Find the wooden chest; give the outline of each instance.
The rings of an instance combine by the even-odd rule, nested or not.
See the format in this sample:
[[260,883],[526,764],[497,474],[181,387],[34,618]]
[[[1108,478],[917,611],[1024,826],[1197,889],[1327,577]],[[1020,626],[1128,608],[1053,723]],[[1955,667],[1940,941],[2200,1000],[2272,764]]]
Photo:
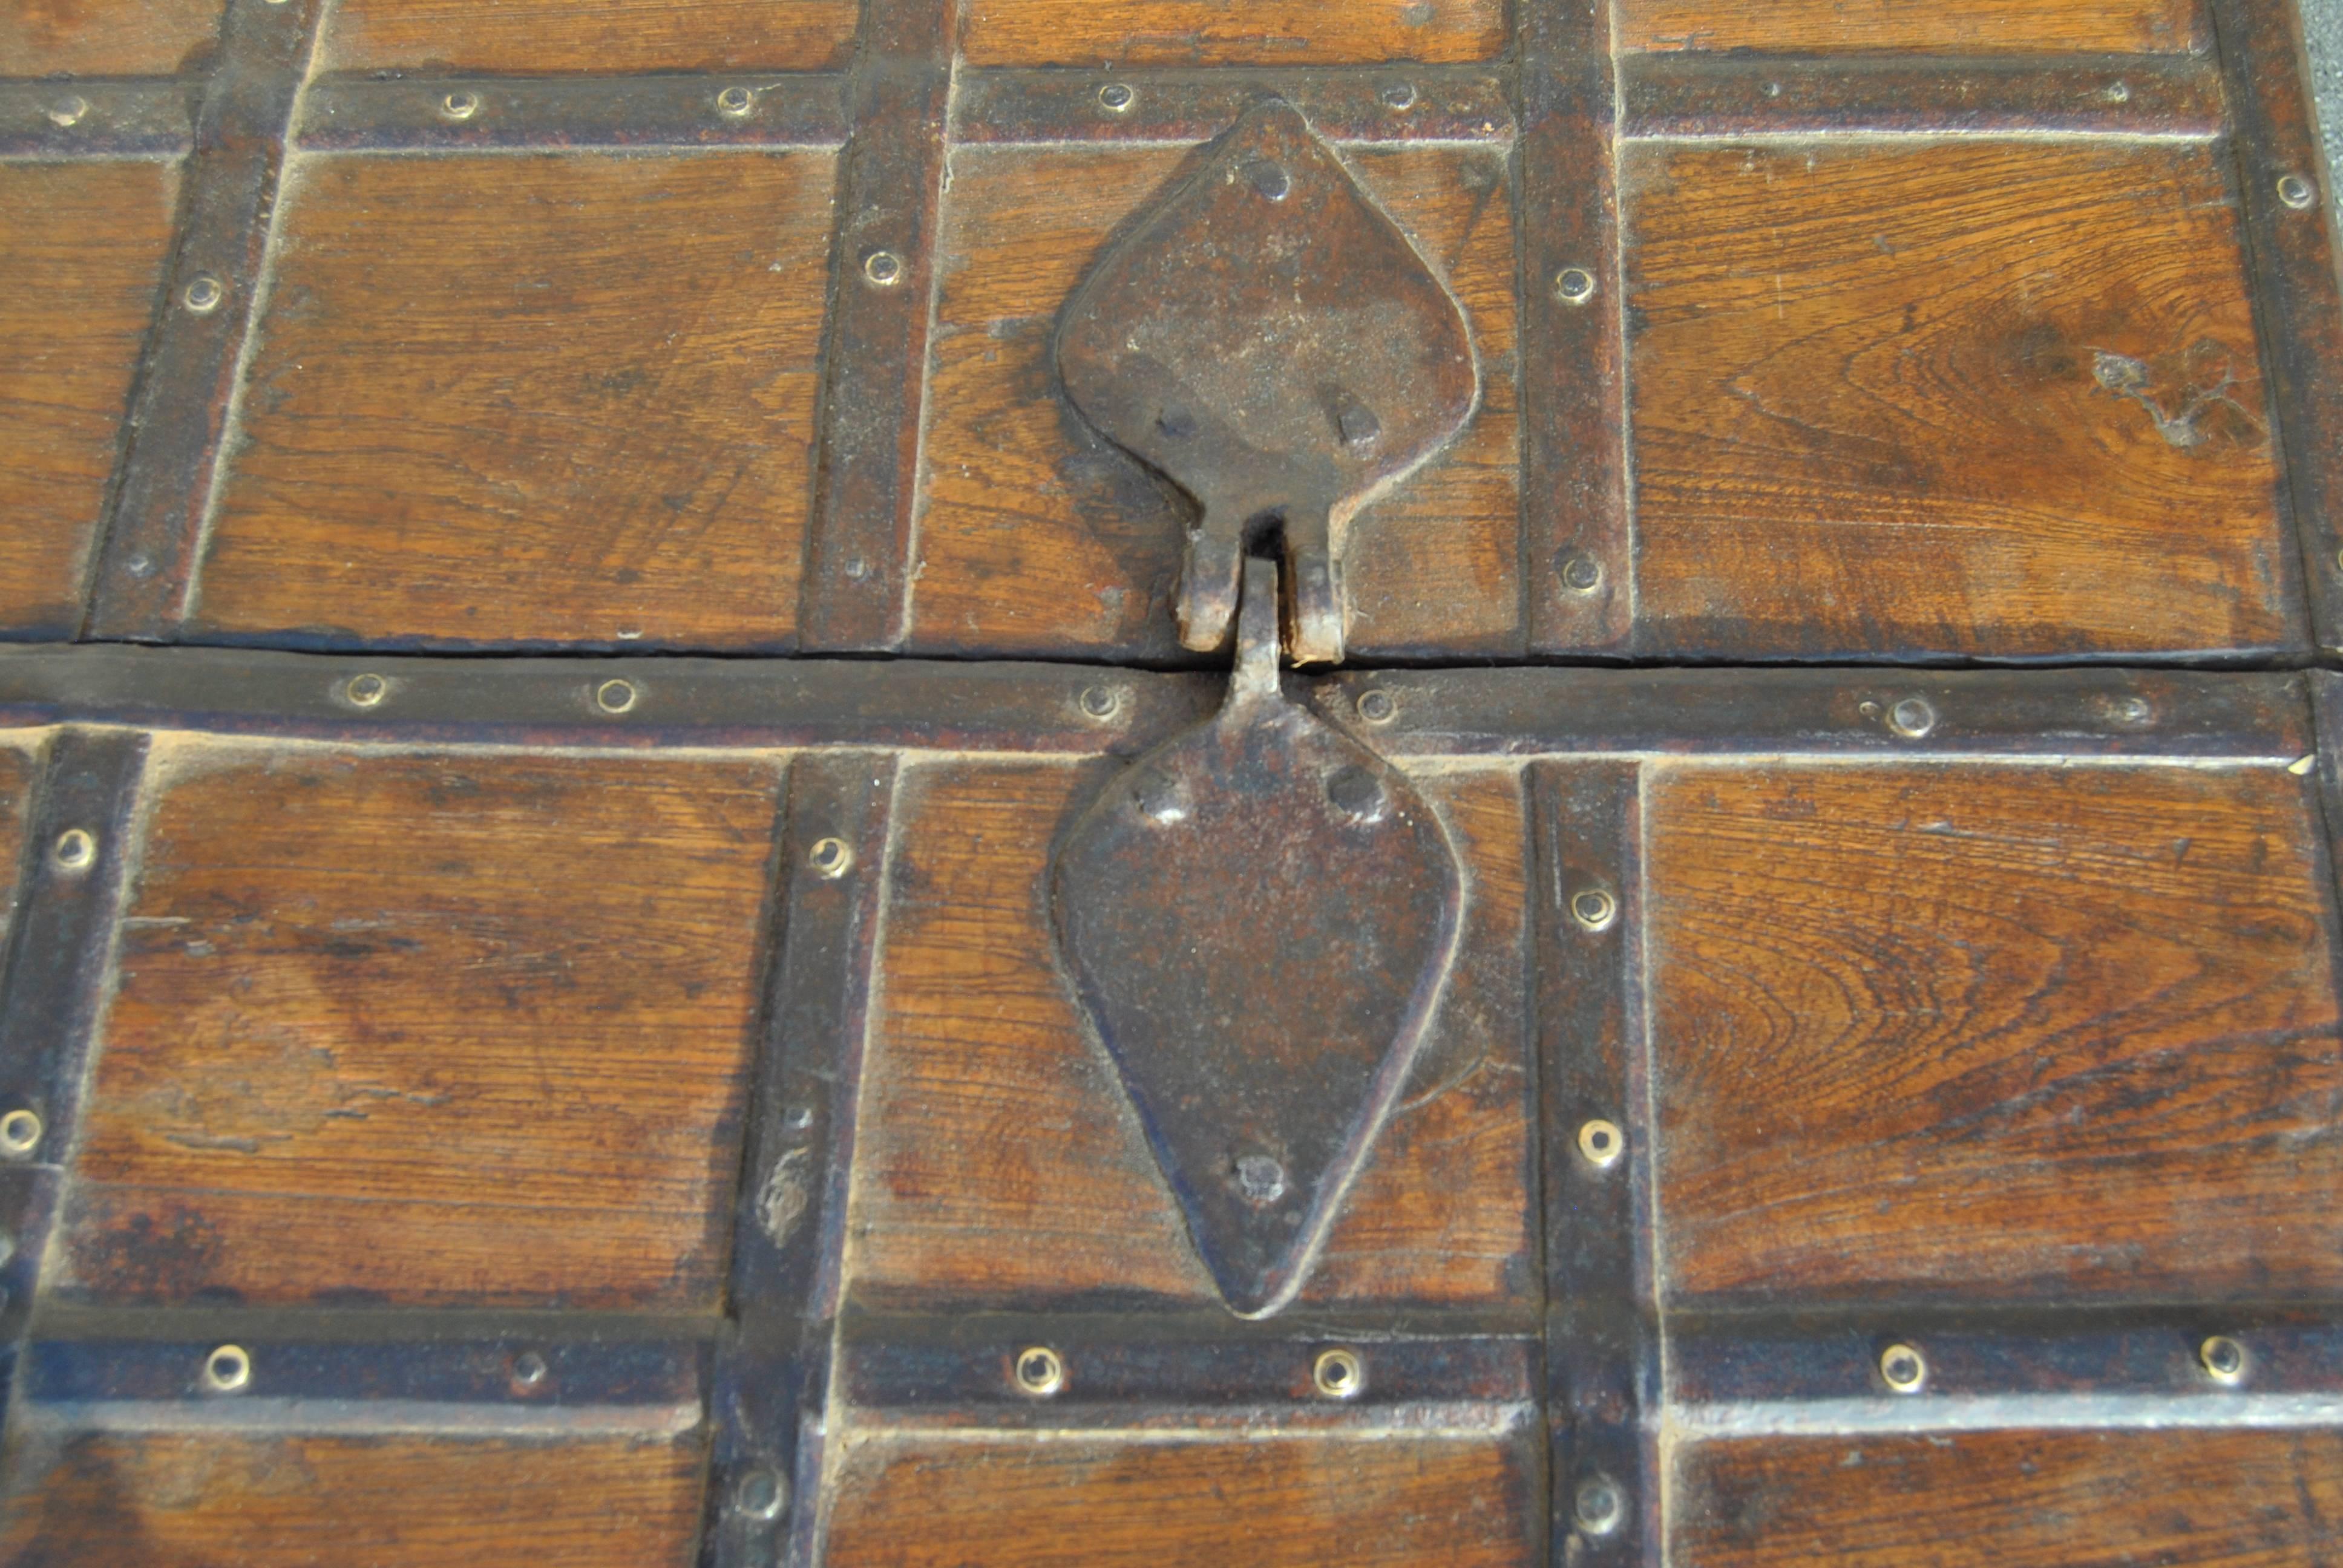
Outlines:
[[2343,337],[2335,232],[2286,0],[18,0],[0,20],[0,1362],[7,1381],[0,1563],[25,1567],[948,1568],[2327,1564],[2343,1553]]

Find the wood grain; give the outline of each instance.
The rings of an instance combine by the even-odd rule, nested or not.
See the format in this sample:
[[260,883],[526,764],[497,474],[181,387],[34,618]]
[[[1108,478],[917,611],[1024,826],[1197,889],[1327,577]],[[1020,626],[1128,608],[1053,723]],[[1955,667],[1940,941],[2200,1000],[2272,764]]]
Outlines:
[[778,784],[771,762],[691,763],[226,749],[180,761],[153,810],[75,1175],[56,1289],[106,1301],[452,1303],[695,1310],[713,1308],[725,1258]]
[[1772,50],[1790,53],[1862,50],[1946,53],[2156,53],[2201,50],[2210,45],[2210,34],[2198,0],[1946,0],[1921,5],[1900,0],[1617,0],[1619,47],[1631,50]]
[[850,55],[860,8],[855,0],[342,0],[331,10],[322,48],[330,68],[352,71],[409,67],[500,74],[814,69],[843,67]]
[[110,1568],[478,1568],[480,1564],[533,1561],[575,1568],[683,1568],[694,1561],[703,1460],[699,1437],[545,1441],[230,1434],[215,1432],[96,1432],[19,1438],[0,1553],[13,1568],[106,1564]]
[[834,159],[829,153],[738,151],[673,156],[321,157],[298,164],[277,274],[243,398],[240,433],[199,577],[195,622],[205,630],[306,643],[423,642],[467,647],[548,644],[776,649],[793,640],[804,534]]
[[1644,649],[1722,657],[1946,654],[2013,656],[2292,648],[2304,641],[2236,215],[2216,150],[2205,145],[1974,140],[1866,146],[1633,145],[1622,179],[1631,216],[1631,405]]
[[0,10],[0,74],[19,77],[62,75],[166,75],[201,66],[212,53],[226,0],[16,0]]
[[1085,0],[969,0],[962,29],[962,51],[971,65],[1290,65],[1405,61],[1452,63],[1494,57],[1506,45],[1506,17],[1503,0],[1352,0],[1332,7],[1313,0],[1260,0],[1237,7],[1218,0],[1147,0],[1102,5]]
[[1669,1560],[1680,1568],[1785,1568],[1826,1561],[1845,1568],[1997,1568],[2037,1564],[2073,1568],[2295,1567],[2331,1562],[2343,1547],[2343,1432],[2213,1430],[1964,1432],[1960,1432],[1728,1440],[1692,1444],[1677,1459]]
[[1135,1441],[1103,1438],[934,1442],[884,1440],[852,1443],[834,1478],[827,1561],[831,1568],[1192,1568],[1238,1563],[1252,1568],[1368,1568],[1374,1564],[1490,1568],[1538,1562],[1532,1467],[1520,1442],[1388,1434],[1372,1438],[1262,1435],[1242,1441]]
[[1648,890],[1660,1142],[1657,1155],[1664,1282],[1674,1302],[2320,1299],[2343,1287],[2343,1237],[2331,1221],[2342,1167],[2343,1043],[2338,1043],[2331,900],[2308,782],[2269,766],[2225,769],[1996,766],[1669,769],[1650,787]]
[[[878,1304],[926,1307],[950,1301],[1034,1303],[1110,1297],[1179,1306],[1218,1302],[1107,1057],[1085,1030],[1055,960],[1043,871],[1060,828],[1120,766],[934,764],[908,774],[880,955],[881,993],[865,1078],[850,1222],[849,1288]],[[1448,818],[1471,879],[1459,958],[1402,1106],[1373,1147],[1301,1302],[1532,1301],[1527,1091],[1520,1020],[1523,835],[1517,782],[1508,771],[1426,776],[1416,782]]]
[[[1181,658],[1172,608],[1191,502],[1089,427],[1057,389],[1053,344],[1059,311],[1115,239],[1184,176],[1184,152],[1168,148],[961,148],[955,149],[942,227],[910,642],[914,650],[1063,657]],[[1503,153],[1490,148],[1349,148],[1352,167],[1463,302],[1483,371],[1483,406],[1456,443],[1353,520],[1346,560],[1353,651],[1362,655],[1499,653],[1521,648],[1518,442],[1512,231]]]
[[[70,638],[80,623],[85,579],[116,459],[131,383],[154,313],[179,191],[177,164],[126,160],[52,164],[0,162],[0,208],[17,216],[0,227],[0,270],[10,281],[0,297],[0,637]],[[0,58],[10,57],[5,22],[0,21]]]
[[35,750],[0,741],[0,954],[5,954],[7,937],[14,921],[25,835],[28,829],[32,787],[39,770],[40,758]]

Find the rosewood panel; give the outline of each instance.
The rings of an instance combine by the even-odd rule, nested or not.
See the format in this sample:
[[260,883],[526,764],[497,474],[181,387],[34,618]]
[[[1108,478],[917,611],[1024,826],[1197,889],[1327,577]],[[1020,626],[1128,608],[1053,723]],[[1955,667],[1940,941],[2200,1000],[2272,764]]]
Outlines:
[[1880,144],[1629,145],[1623,178],[1630,217],[1632,409],[1643,648],[1651,653],[1745,658],[1966,655],[2001,658],[2292,649],[2307,644],[2296,548],[2286,518],[2234,198],[2216,147],[2196,143],[1966,139]]
[[835,161],[829,151],[742,151],[661,157],[549,154],[458,160],[420,156],[317,156],[295,163],[278,261],[196,589],[196,634],[331,644],[694,646],[777,650],[795,638]]
[[207,64],[219,32],[225,0],[30,0],[0,9],[0,75],[27,77],[65,75],[166,75]]
[[1151,0],[1101,5],[1088,0],[969,0],[961,45],[967,61],[979,65],[1041,65],[1104,66],[1366,64],[1391,60],[1442,64],[1494,57],[1507,40],[1504,0],[1356,0],[1333,7],[1313,0],[1272,0],[1234,7],[1216,0]]
[[2343,1290],[2343,1242],[2331,1221],[2343,1153],[2333,902],[2313,781],[2282,767],[2007,766],[1798,767],[1663,769],[1648,789],[1650,940],[1658,1081],[1658,1183],[1664,1294],[1677,1305],[2022,1301],[2042,1303],[2319,1299]]
[[[871,1303],[930,1307],[950,1302],[1174,1305],[1222,1312],[1103,1049],[1087,1034],[1054,957],[1045,874],[1055,839],[1118,765],[940,763],[914,768],[904,776],[849,1225],[849,1292]],[[1399,1106],[1378,1137],[1297,1305],[1452,1302],[1493,1307],[1534,1302],[1529,1095],[1521,1010],[1524,830],[1517,776],[1497,769],[1420,775],[1413,781],[1445,816],[1465,868],[1468,890],[1458,957]]]
[[1161,1568],[1166,1564],[1242,1563],[1252,1568],[1521,1567],[1541,1561],[1537,1521],[1542,1467],[1520,1431],[1485,1435],[1264,1430],[1221,1442],[1161,1434],[1112,1433],[1037,1442],[973,1432],[950,1438],[885,1434],[851,1442],[833,1479],[827,1560],[831,1568]]
[[251,749],[181,745],[165,759],[122,938],[118,976],[78,1148],[54,1287],[65,1299],[105,1302],[404,1303],[713,1310],[725,1261],[778,786],[776,764]]
[[[132,380],[155,311],[179,195],[176,162],[0,163],[0,209],[15,216],[0,228],[0,273],[10,280],[0,297],[0,637],[69,638],[80,624],[85,583],[120,447]],[[0,20],[0,58],[9,53]]]
[[2006,1431],[1754,1438],[1698,1442],[1678,1452],[1672,1494],[1675,1506],[1668,1560],[1681,1568],[1773,1568],[1825,1561],[1850,1568],[1979,1568],[2054,1563],[2065,1568],[2124,1568],[2148,1563],[2168,1567],[2288,1568],[2332,1560],[2343,1539],[2343,1432],[2323,1429]]
[[343,70],[471,71],[518,75],[587,71],[682,72],[825,68],[842,65],[851,50],[860,8],[856,0],[608,0],[584,6],[564,0],[508,0],[488,6],[468,0],[339,0],[322,43],[325,66]]
[[1906,51],[1918,53],[2153,53],[2202,50],[2211,44],[2201,0],[1946,0],[1925,5],[1878,0],[1618,0],[1618,26],[1622,50]]
[[[1172,659],[1181,658],[1172,605],[1192,501],[1087,426],[1056,387],[1053,347],[1061,308],[1122,231],[1192,168],[1191,149],[1156,146],[955,147],[941,234],[910,641],[913,651]],[[1482,404],[1454,444],[1353,519],[1344,559],[1353,657],[1518,652],[1522,645],[1513,250],[1505,154],[1502,146],[1346,147],[1350,166],[1463,304],[1482,370]]]

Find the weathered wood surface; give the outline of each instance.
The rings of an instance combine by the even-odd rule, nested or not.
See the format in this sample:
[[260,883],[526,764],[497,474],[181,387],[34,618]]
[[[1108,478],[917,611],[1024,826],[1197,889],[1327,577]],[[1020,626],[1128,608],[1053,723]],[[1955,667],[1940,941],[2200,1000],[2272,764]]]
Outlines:
[[856,0],[784,0],[766,5],[746,0],[604,0],[587,7],[561,0],[502,0],[490,6],[462,0],[343,0],[330,12],[320,65],[337,70],[423,69],[523,75],[564,72],[708,72],[825,68],[844,65],[850,53],[860,12]]
[[1651,784],[1648,867],[1662,1276],[1674,1303],[2330,1300],[2343,1290],[2343,1237],[2334,1225],[2343,1069],[2333,957],[2334,901],[2310,783],[2280,769],[1796,768],[1668,769]]
[[1132,0],[1106,5],[1086,0],[969,0],[961,45],[971,65],[1317,65],[1385,61],[1459,62],[1492,57],[1504,49],[1507,19],[1503,0],[1357,0],[1334,7],[1312,0],[1275,0],[1233,7],[1214,0]]
[[0,74],[9,76],[97,75],[165,75],[207,62],[216,47],[224,0],[26,0],[0,9]]
[[[41,760],[36,749],[15,743],[0,744],[0,955],[5,955],[7,936],[14,920],[33,785]],[[5,965],[0,963],[0,980],[5,980]]]
[[66,1297],[113,1302],[422,1303],[713,1311],[724,1264],[778,787],[776,765],[223,749],[166,759],[123,935],[118,990],[106,1021],[55,1285]]
[[1626,50],[1765,50],[1788,53],[1875,50],[1950,53],[2121,54],[2192,51],[2209,45],[2211,33],[2200,0],[1948,0],[1924,5],[1883,0],[1619,0],[1619,45]]

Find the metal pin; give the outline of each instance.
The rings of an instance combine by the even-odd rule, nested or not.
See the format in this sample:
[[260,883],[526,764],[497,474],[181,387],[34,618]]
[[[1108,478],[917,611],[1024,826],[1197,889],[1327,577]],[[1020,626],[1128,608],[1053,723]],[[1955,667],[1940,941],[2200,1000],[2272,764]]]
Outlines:
[[0,1153],[12,1158],[22,1158],[30,1154],[38,1146],[45,1130],[41,1117],[32,1110],[20,1108],[0,1115]]
[[1557,298],[1568,305],[1584,305],[1594,297],[1598,285],[1595,275],[1585,267],[1574,266],[1562,268],[1555,276],[1554,289]]
[[770,1468],[758,1467],[745,1472],[735,1485],[732,1500],[734,1509],[743,1516],[759,1520],[772,1520],[779,1515],[787,1503],[788,1488],[779,1473]]
[[1615,1484],[1604,1477],[1595,1476],[1582,1481],[1576,1488],[1574,1499],[1574,1516],[1578,1528],[1590,1535],[1605,1535],[1616,1529],[1624,1514],[1624,1503]]
[[467,90],[448,92],[440,102],[439,112],[443,117],[452,121],[463,121],[471,118],[480,109],[480,99],[476,93]]
[[1031,1397],[1043,1398],[1055,1394],[1064,1386],[1065,1372],[1063,1362],[1057,1352],[1048,1347],[1035,1346],[1021,1351],[1015,1360],[1013,1375],[1018,1387]]
[[836,879],[843,876],[853,862],[853,850],[843,839],[834,837],[825,837],[812,845],[808,855],[808,863],[816,873],[826,879]]
[[253,1372],[250,1355],[243,1347],[226,1343],[212,1351],[203,1361],[200,1381],[206,1390],[218,1393],[238,1392],[248,1386]]
[[1381,94],[1382,101],[1389,107],[1396,111],[1403,111],[1412,107],[1416,100],[1416,92],[1411,82],[1400,81],[1386,85]]
[[2276,183],[2276,192],[2280,201],[2288,207],[2298,210],[2308,210],[2316,205],[2318,198],[2317,187],[2310,179],[2300,174],[2289,173],[2279,176]]
[[1565,587],[1576,593],[1591,594],[1600,587],[1603,574],[1600,563],[1589,553],[1573,550],[1564,554],[1558,562],[1558,572]]
[[53,847],[52,855],[54,863],[60,870],[71,873],[87,869],[96,861],[96,843],[95,837],[86,829],[75,828],[63,831]]
[[1081,696],[1080,703],[1083,712],[1091,719],[1102,721],[1112,718],[1120,711],[1123,700],[1122,694],[1119,689],[1103,686],[1093,686],[1084,689]]
[[595,699],[598,706],[606,712],[616,714],[627,712],[638,703],[639,691],[628,680],[614,678],[604,682],[596,689]]
[[1368,723],[1379,725],[1388,723],[1395,717],[1396,706],[1393,699],[1384,691],[1374,689],[1363,693],[1357,699],[1356,708],[1361,718]]
[[1587,888],[1574,894],[1570,902],[1571,914],[1578,924],[1589,932],[1599,932],[1607,929],[1615,921],[1618,914],[1618,900],[1609,890],[1600,888]]
[[2212,1380],[2224,1384],[2233,1385],[2243,1381],[2247,1370],[2247,1359],[2243,1345],[2232,1337],[2215,1334],[2204,1340],[2199,1347],[2198,1355],[2200,1363]]
[[739,118],[747,116],[754,107],[754,95],[747,87],[735,85],[724,88],[716,95],[715,105],[719,112],[728,117]]
[[1107,112],[1119,115],[1127,112],[1134,101],[1134,91],[1127,85],[1121,83],[1108,83],[1100,87],[1097,95],[1098,103]]
[[1584,1123],[1577,1133],[1577,1146],[1583,1157],[1597,1169],[1606,1169],[1616,1163],[1625,1149],[1624,1134],[1615,1123],[1604,1119],[1592,1119]]
[[53,124],[62,128],[74,126],[89,112],[90,105],[86,99],[77,95],[68,95],[52,102],[44,112]]
[[216,276],[206,273],[198,273],[186,285],[181,297],[182,304],[189,312],[199,315],[210,313],[221,304],[225,297],[225,286]]
[[378,674],[362,673],[351,678],[344,686],[343,694],[347,701],[359,708],[370,708],[379,704],[387,693],[387,681]]
[[1926,1382],[1927,1369],[1925,1358],[1918,1350],[1906,1344],[1898,1343],[1888,1346],[1882,1353],[1879,1360],[1880,1373],[1887,1387],[1897,1393],[1911,1394],[1921,1391]]
[[1936,722],[1936,716],[1931,705],[1922,698],[1909,697],[1896,701],[1887,712],[1888,727],[1897,735],[1909,739],[1922,739],[1933,729]]
[[1319,1393],[1329,1398],[1344,1400],[1354,1399],[1364,1390],[1363,1364],[1360,1357],[1352,1350],[1337,1348],[1325,1351],[1317,1357],[1312,1368],[1312,1382]]
[[902,259],[891,251],[882,249],[872,252],[865,260],[863,270],[869,282],[874,286],[881,287],[892,286],[900,280],[903,271]]
[[2122,722],[2137,725],[2147,723],[2152,716],[2152,707],[2145,698],[2132,696],[2119,699],[2115,705],[2116,716]]
[[1260,1206],[1271,1204],[1285,1194],[1287,1185],[1283,1168],[1276,1160],[1263,1155],[1253,1154],[1242,1156],[1235,1161],[1236,1181],[1241,1193],[1248,1202]]

